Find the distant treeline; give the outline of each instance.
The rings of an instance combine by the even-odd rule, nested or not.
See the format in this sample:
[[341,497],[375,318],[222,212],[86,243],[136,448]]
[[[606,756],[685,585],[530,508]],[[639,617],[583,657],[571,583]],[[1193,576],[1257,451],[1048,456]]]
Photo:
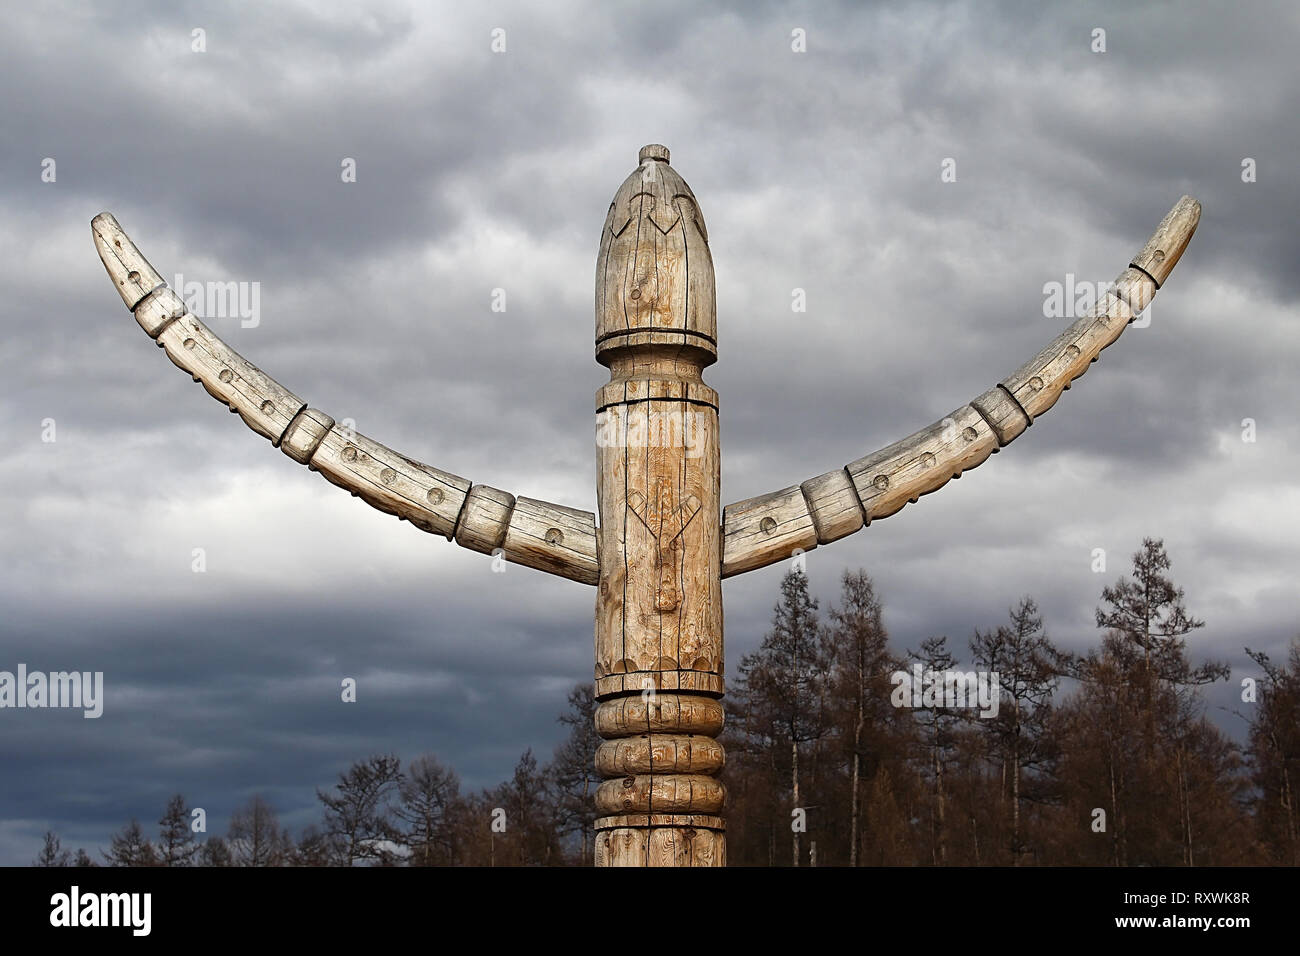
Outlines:
[[[1145,539],[1128,576],[1103,589],[1096,617],[1101,642],[1083,655],[1069,654],[1052,644],[1033,599],[1021,598],[1003,625],[971,635],[960,667],[946,637],[930,637],[902,655],[895,653],[883,626],[881,602],[865,571],[844,573],[840,601],[823,619],[801,570],[785,575],[771,629],[756,652],[743,658],[727,699],[728,856],[732,865],[1295,865],[1300,859],[1294,788],[1300,768],[1300,638],[1281,664],[1247,648],[1259,671],[1241,684],[1236,715],[1250,727],[1246,747],[1235,745],[1207,718],[1200,687],[1230,677],[1224,662],[1192,662],[1184,639],[1204,625],[1187,611],[1161,540]],[[372,756],[349,767],[330,790],[318,791],[322,820],[293,836],[264,798],[254,797],[234,813],[225,837],[193,834],[191,810],[181,794],[168,801],[153,839],[135,819],[113,836],[102,862],[119,866],[568,865],[591,862],[596,745],[591,684],[575,686],[560,717],[570,734],[544,766],[526,751],[508,781],[476,793],[463,793],[456,773],[429,754],[403,767],[395,755]],[[55,833],[47,833],[37,866],[98,865],[87,851],[66,852]],[[995,674],[994,707],[974,689]]]

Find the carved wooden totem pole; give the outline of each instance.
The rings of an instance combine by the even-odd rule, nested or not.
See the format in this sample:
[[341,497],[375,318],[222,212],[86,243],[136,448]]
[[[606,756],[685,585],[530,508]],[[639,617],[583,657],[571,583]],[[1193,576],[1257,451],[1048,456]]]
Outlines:
[[244,360],[189,311],[107,212],[92,220],[93,239],[109,274],[134,318],[176,364],[284,453],[377,508],[471,549],[597,587],[595,622],[596,726],[604,742],[598,750],[596,862],[601,865],[725,866],[723,751],[717,739],[723,725],[723,577],[766,566],[850,534],[982,463],[1030,426],[1149,303],[1181,257],[1199,221],[1200,204],[1183,196],[1096,307],[1000,383],[929,427],[847,465],[782,490],[720,508],[719,400],[701,374],[717,357],[714,275],[703,216],[691,189],[670,166],[668,149],[654,144],[641,149],[638,167],[616,192],[601,234],[596,275],[596,358],[611,374],[596,396],[598,528],[594,514],[512,494],[421,464],[334,422]]

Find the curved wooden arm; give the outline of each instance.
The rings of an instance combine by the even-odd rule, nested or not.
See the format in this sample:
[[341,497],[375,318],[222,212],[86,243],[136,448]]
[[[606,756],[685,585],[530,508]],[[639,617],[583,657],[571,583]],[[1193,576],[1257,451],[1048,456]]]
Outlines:
[[875,519],[887,517],[978,465],[1013,440],[1045,412],[1148,305],[1181,256],[1198,224],[1201,208],[1198,201],[1185,195],[1171,210],[1141,252],[1117,278],[1113,287],[1089,314],[1074,323],[1032,359],[987,392],[927,428],[844,467],[782,490],[729,505],[723,511],[723,577],[765,566],[855,532]]
[[235,352],[187,309],[179,296],[167,286],[110,213],[102,213],[90,223],[97,251],[128,309],[173,362],[285,454],[378,509],[408,521],[425,532],[441,534],[467,548],[487,554],[500,548],[506,560],[595,586],[598,577],[594,514],[513,495],[416,462],[373,440],[336,424],[333,418],[311,407]]

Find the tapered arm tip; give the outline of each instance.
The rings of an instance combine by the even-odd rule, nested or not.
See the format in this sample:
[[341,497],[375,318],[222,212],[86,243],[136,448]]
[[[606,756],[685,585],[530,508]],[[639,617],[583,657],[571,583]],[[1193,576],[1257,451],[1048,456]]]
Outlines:
[[108,212],[102,212],[91,220],[92,234],[97,251],[114,285],[129,310],[133,310],[150,293],[165,283],[120,226],[114,216]]
[[1184,195],[1166,216],[1139,255],[1132,260],[1131,265],[1144,271],[1155,281],[1158,287],[1163,284],[1181,257],[1197,227],[1201,214],[1201,204],[1193,197]]

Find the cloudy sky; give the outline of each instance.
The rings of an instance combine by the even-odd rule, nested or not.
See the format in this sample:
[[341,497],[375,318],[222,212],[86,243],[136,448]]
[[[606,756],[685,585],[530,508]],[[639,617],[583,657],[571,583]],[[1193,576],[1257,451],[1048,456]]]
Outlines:
[[[369,509],[269,447],[167,361],[123,309],[91,244],[89,219],[110,209],[167,280],[258,283],[259,321],[209,317],[219,336],[309,402],[414,458],[513,492],[594,511],[593,394],[608,374],[593,362],[593,267],[606,207],[644,143],[662,142],[703,205],[717,274],[720,360],[705,376],[721,395],[724,503],[775,490],[842,465],[942,417],[1027,360],[1071,320],[1044,317],[1044,284],[1111,281],[1184,192],[1203,201],[1201,228],[1142,328],[1131,328],[1034,429],[963,480],[807,559],[813,588],[828,606],[846,567],[874,574],[897,647],[945,633],[963,650],[973,628],[995,626],[1022,593],[1038,599],[1053,638],[1078,651],[1098,640],[1093,608],[1145,535],[1164,537],[1191,610],[1209,624],[1191,640],[1192,657],[1229,659],[1236,681],[1252,672],[1243,645],[1280,654],[1300,626],[1293,578],[1300,563],[1298,316],[1299,19],[1294,4],[1069,4],[698,5],[633,4],[317,4],[17,5],[0,33],[0,251],[6,262],[0,440],[0,670],[103,670],[107,702],[98,721],[71,711],[0,710],[0,864],[27,863],[47,828],[92,849],[132,815],[153,826],[169,793],[181,791],[221,833],[234,806],[260,791],[295,828],[317,817],[313,790],[371,752],[438,753],[474,788],[500,781],[526,747],[550,755],[568,687],[591,676],[593,589],[468,552]],[[729,668],[761,640],[783,568],[776,566],[725,583]],[[1239,737],[1228,686],[1209,695],[1214,718]],[[358,679],[358,703],[340,702],[340,679]],[[1107,573],[1092,572],[1093,549],[1107,550]],[[806,290],[807,312],[792,312],[792,289]],[[492,289],[506,289],[506,312],[492,312]]]

